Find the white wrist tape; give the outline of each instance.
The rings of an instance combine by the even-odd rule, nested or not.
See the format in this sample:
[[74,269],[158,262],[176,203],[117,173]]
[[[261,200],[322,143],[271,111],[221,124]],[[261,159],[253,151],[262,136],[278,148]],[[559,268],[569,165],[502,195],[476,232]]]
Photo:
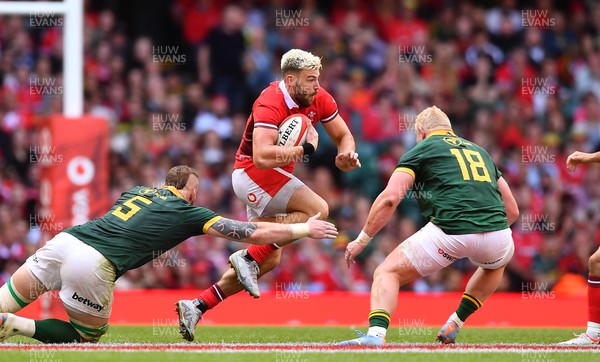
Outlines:
[[289,224],[290,227],[292,232],[292,239],[297,239],[308,236],[310,233],[309,225],[306,223],[297,223],[293,224]]
[[357,239],[358,244],[363,245],[367,245],[372,239],[372,237],[369,237],[362,229]]

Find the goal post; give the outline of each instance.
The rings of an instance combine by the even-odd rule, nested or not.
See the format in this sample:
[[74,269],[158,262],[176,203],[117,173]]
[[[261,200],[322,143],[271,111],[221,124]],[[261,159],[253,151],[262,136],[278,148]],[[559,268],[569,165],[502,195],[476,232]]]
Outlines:
[[0,2],[0,15],[19,15],[46,14],[50,16],[64,15],[63,41],[63,80],[64,92],[62,102],[64,116],[70,118],[77,118],[83,116],[83,4],[84,0],[64,0],[60,2],[43,1],[39,2],[31,1],[4,1]]

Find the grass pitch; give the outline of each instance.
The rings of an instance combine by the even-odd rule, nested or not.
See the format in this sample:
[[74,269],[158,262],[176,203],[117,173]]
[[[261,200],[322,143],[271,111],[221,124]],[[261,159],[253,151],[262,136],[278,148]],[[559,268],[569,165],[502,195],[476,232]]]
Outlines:
[[79,361],[108,361],[112,362],[131,361],[178,361],[270,361],[274,362],[353,361],[390,361],[394,360],[411,361],[505,361],[534,362],[585,361],[600,360],[600,347],[586,350],[564,349],[554,346],[558,342],[571,338],[573,330],[556,329],[463,328],[458,337],[459,345],[442,347],[434,342],[438,328],[412,328],[393,327],[388,331],[386,348],[336,348],[333,343],[356,337],[351,328],[315,327],[234,327],[199,326],[196,331],[196,340],[191,343],[184,342],[179,335],[177,326],[160,324],[152,326],[111,326],[99,345],[82,345],[43,346],[30,339],[18,337],[11,338],[0,345],[0,361],[56,362]]

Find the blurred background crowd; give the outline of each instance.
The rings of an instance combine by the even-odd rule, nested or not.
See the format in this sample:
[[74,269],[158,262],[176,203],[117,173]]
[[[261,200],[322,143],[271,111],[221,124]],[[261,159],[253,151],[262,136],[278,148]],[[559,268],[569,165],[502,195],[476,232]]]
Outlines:
[[[349,271],[342,258],[346,244],[359,234],[373,200],[385,184],[400,157],[414,145],[414,119],[421,110],[434,103],[448,114],[458,135],[471,139],[489,151],[511,187],[522,214],[512,227],[516,250],[500,290],[521,292],[532,287],[564,293],[584,293],[588,257],[598,246],[600,207],[600,167],[590,166],[569,174],[564,165],[566,156],[574,150],[597,151],[600,145],[600,3],[585,0],[557,1],[380,0],[372,2],[353,0],[307,1],[265,0],[219,1],[203,0],[85,1],[85,112],[107,118],[111,128],[110,159],[110,192],[113,200],[132,185],[160,186],[170,166],[187,163],[199,171],[202,186],[197,203],[228,217],[246,220],[245,208],[232,192],[230,177],[235,154],[254,99],[272,81],[280,80],[279,57],[290,48],[302,48],[322,57],[321,85],[335,97],[341,114],[354,135],[363,168],[343,175],[333,166],[336,150],[322,128],[318,153],[296,167],[296,175],[328,202],[331,217],[341,232],[337,240],[303,239],[285,249],[280,266],[260,281],[262,290],[299,286],[307,291],[369,290],[374,269],[400,242],[424,225],[415,200],[427,194],[417,192],[403,201],[394,217]],[[30,147],[36,144],[36,125],[40,116],[61,112],[61,97],[54,95],[41,95],[30,92],[31,77],[62,80],[62,27],[32,27],[27,16],[0,16],[0,284],[4,282],[41,242],[35,218],[39,193],[39,165],[30,161]],[[130,271],[116,283],[118,288],[208,288],[227,267],[227,256],[242,245],[207,236],[193,238],[139,269]],[[466,259],[445,270],[402,288],[419,292],[462,291],[474,268]]]

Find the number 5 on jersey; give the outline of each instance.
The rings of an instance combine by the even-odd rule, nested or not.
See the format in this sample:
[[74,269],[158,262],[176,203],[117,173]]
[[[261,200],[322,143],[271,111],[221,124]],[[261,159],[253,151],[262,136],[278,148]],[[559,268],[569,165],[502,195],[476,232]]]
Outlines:
[[[462,175],[464,180],[468,181],[472,179],[476,181],[491,182],[491,178],[483,160],[480,153],[476,151],[465,149],[459,149],[453,148],[449,150],[456,158],[460,167]],[[465,160],[467,160],[472,176],[472,178],[466,165]]]
[[152,203],[152,201],[146,198],[139,196],[134,196],[122,204],[130,209],[128,212],[123,212],[123,207],[121,206],[114,210],[111,214],[116,216],[124,221],[128,220],[142,208],[134,203],[136,199],[147,205]]

